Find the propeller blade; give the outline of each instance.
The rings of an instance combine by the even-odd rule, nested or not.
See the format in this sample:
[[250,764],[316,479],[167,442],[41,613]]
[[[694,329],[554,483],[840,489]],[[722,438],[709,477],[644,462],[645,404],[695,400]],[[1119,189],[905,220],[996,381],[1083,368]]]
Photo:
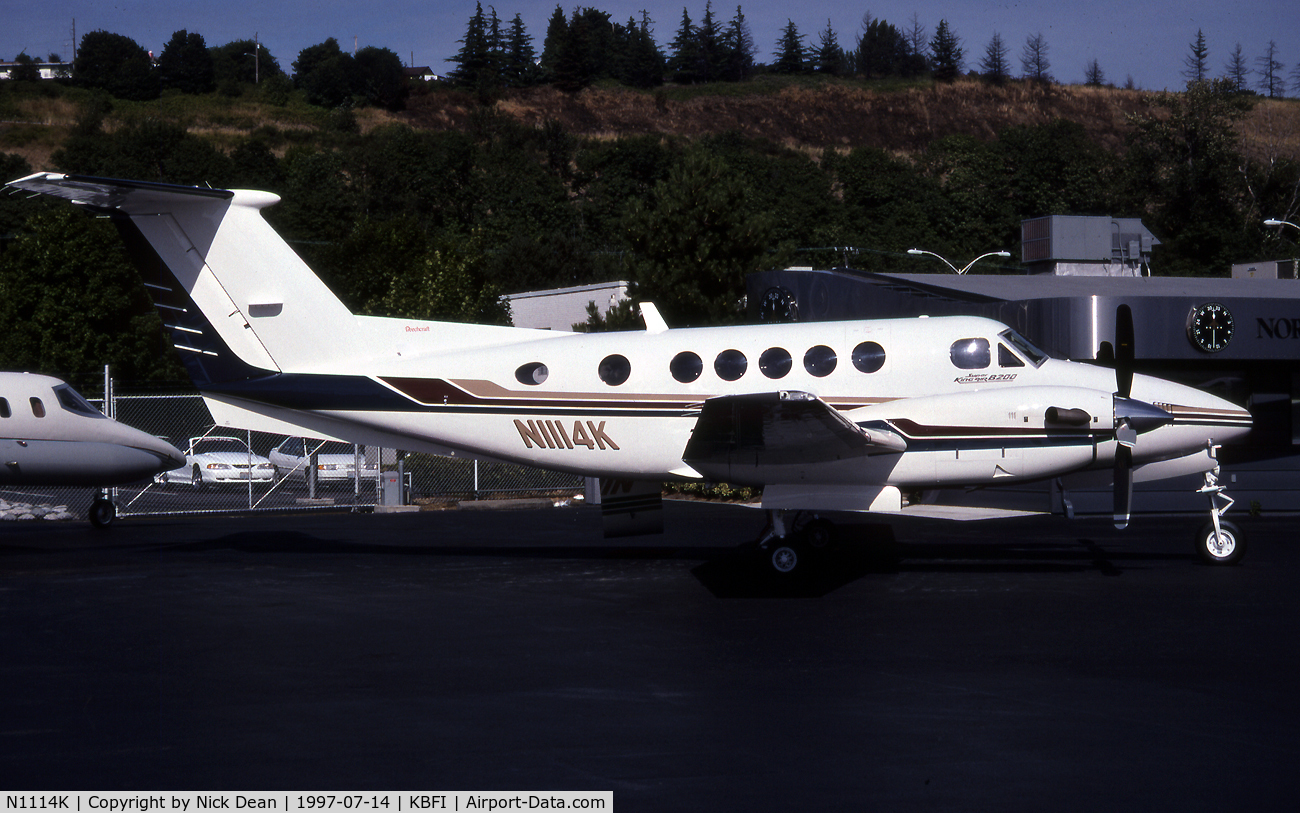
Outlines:
[[1127,304],[1118,306],[1116,313],[1115,335],[1116,343],[1114,350],[1116,367],[1117,394],[1127,399],[1131,391],[1133,378],[1133,363],[1135,356],[1135,332],[1131,308]]
[[1116,447],[1114,474],[1114,502],[1113,517],[1116,528],[1121,530],[1127,527],[1131,514],[1132,492],[1132,448],[1122,444]]

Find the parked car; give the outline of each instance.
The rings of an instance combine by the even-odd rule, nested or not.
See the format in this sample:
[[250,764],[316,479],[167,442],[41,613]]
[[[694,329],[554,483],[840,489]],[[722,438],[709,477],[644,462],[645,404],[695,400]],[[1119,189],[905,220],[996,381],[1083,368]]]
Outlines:
[[[287,476],[306,481],[306,472],[310,453],[316,452],[316,477],[318,483],[341,485],[353,482],[356,475],[356,455],[353,445],[335,441],[326,441],[291,437],[286,439],[268,454],[278,480]],[[361,475],[363,479],[373,480],[379,476],[379,465],[375,462],[367,462],[363,456]]]
[[197,488],[217,484],[253,482],[270,483],[274,474],[274,467],[266,457],[252,453],[245,441],[234,437],[207,436],[189,439],[186,466],[159,475],[158,481],[163,484],[176,483],[185,483]]

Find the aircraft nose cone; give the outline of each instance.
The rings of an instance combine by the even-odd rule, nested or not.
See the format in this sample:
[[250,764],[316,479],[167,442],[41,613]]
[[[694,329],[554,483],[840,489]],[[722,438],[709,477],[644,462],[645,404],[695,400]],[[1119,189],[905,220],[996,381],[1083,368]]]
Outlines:
[[1174,421],[1174,417],[1168,410],[1156,405],[1134,399],[1116,395],[1114,399],[1114,411],[1117,424],[1121,422],[1127,423],[1130,428],[1139,433],[1151,430]]

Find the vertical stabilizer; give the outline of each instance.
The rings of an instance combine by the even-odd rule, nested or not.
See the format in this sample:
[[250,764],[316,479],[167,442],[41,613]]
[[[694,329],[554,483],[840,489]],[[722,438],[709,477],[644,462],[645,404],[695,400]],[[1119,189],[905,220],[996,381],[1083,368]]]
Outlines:
[[[312,372],[326,359],[362,349],[357,319],[261,216],[261,210],[279,201],[279,197],[267,192],[210,189],[42,173],[11,182],[10,186],[60,197],[110,213],[144,240],[155,258],[145,257],[141,265],[161,262],[171,278],[150,285],[177,347],[193,373],[197,367],[226,374],[237,366],[251,372]],[[200,386],[213,378],[211,373],[195,377]],[[322,346],[339,350],[338,354],[321,354]]]

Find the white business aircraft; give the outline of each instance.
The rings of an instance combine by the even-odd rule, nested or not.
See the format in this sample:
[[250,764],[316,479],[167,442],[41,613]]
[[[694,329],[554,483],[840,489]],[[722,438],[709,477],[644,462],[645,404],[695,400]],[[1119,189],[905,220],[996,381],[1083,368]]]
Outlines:
[[[55,377],[20,372],[0,372],[0,486],[80,486],[101,487],[147,481],[159,473],[185,465],[185,456],[167,442],[106,417],[66,383]],[[88,515],[94,525],[106,528],[117,514],[113,503],[101,492],[91,504]]]
[[62,197],[114,218],[143,272],[181,356],[219,425],[506,460],[597,477],[644,481],[709,480],[761,487],[771,524],[760,546],[778,571],[794,570],[801,557],[800,511],[900,512],[907,493],[925,489],[1008,484],[1092,471],[1114,472],[1116,525],[1128,524],[1132,482],[1205,472],[1212,517],[1197,546],[1209,562],[1237,562],[1245,548],[1238,529],[1219,519],[1230,503],[1217,484],[1215,448],[1248,434],[1250,413],[1209,393],[1132,372],[1132,316],[1120,314],[1115,369],[1049,358],[1008,326],[983,318],[951,317],[684,329],[669,329],[652,305],[642,305],[645,332],[582,334],[353,315],[268,225],[260,212],[280,199],[266,192],[185,187],[41,173],[10,183],[18,189]]

